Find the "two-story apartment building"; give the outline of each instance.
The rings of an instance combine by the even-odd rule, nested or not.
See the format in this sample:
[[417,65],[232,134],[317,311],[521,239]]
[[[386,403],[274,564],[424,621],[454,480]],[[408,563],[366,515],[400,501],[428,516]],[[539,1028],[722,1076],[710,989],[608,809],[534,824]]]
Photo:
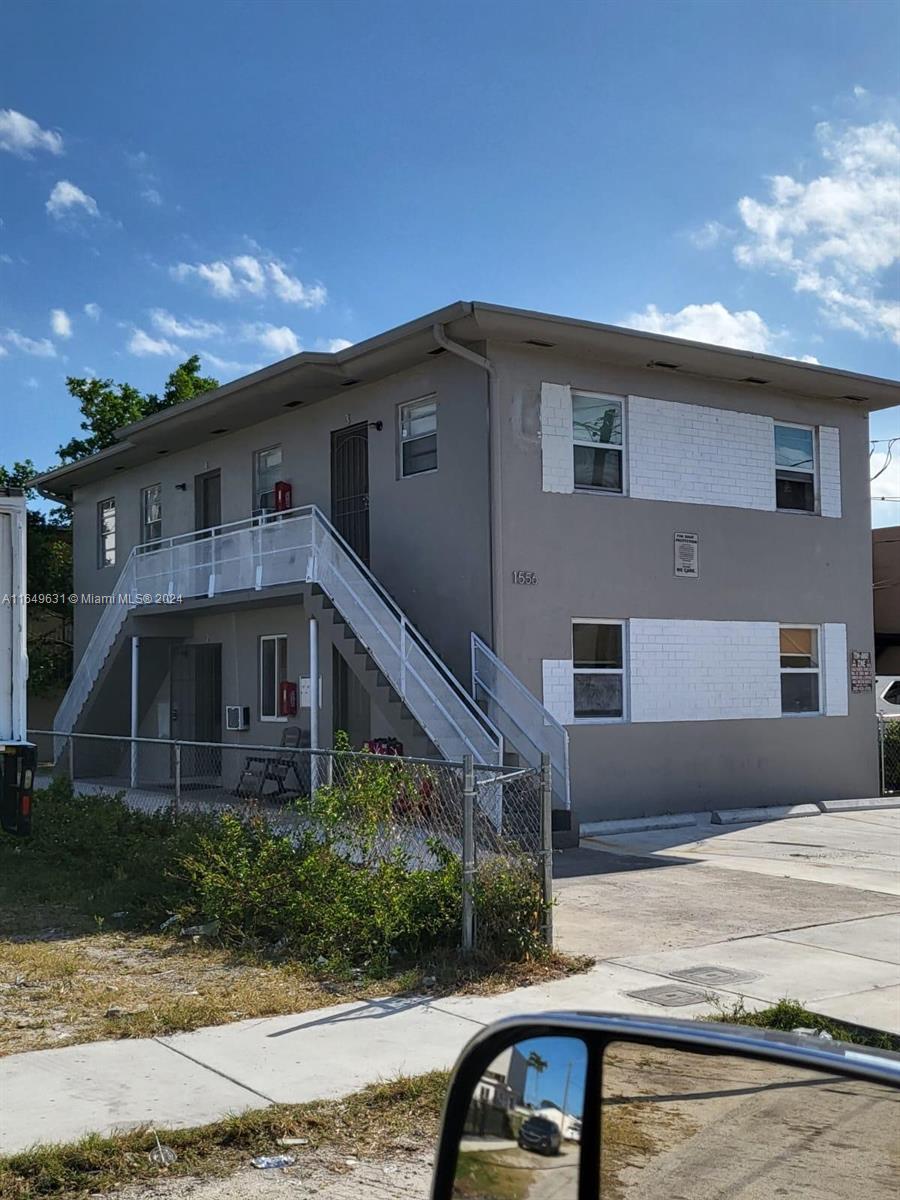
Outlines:
[[75,614],[76,676],[58,716],[59,728],[253,744],[278,742],[285,722],[298,723],[322,746],[342,727],[358,745],[371,736],[396,735],[408,752],[497,759],[512,751],[530,762],[544,749],[554,757],[555,804],[582,823],[608,818],[874,794],[877,775],[872,695],[851,692],[847,657],[873,645],[868,478],[868,412],[900,403],[897,383],[787,360],[532,312],[461,301],[335,354],[302,353],[124,429],[110,449],[42,476],[41,488],[73,504],[76,593],[143,595],[143,603],[79,604]]

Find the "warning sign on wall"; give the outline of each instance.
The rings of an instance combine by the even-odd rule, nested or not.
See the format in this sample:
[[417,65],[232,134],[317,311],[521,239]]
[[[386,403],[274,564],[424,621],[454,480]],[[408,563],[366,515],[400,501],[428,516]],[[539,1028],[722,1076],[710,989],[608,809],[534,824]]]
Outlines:
[[852,650],[850,666],[851,682],[851,689],[853,693],[864,693],[873,691],[872,654],[867,651]]
[[699,535],[691,532],[675,532],[674,537],[674,572],[676,577],[695,578],[699,576]]

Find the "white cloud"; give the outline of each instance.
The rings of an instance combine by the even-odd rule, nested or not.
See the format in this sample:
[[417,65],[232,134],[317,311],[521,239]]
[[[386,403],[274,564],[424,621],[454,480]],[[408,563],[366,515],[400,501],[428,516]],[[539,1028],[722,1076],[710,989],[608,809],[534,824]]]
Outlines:
[[75,185],[65,179],[56,183],[45,206],[48,213],[56,219],[60,219],[66,216],[80,211],[92,217],[99,217],[99,210],[95,200]]
[[22,352],[31,356],[49,358],[56,357],[56,350],[53,344],[49,339],[45,338],[35,340],[23,335],[19,331],[8,328],[0,336],[11,345]]
[[219,260],[209,263],[179,263],[170,269],[171,276],[181,282],[194,278],[203,281],[217,297],[231,299],[246,295],[262,298],[271,294],[285,303],[294,303],[310,309],[320,308],[327,301],[327,289],[321,284],[307,285],[288,273],[279,261],[243,253],[228,260]]
[[135,328],[128,343],[127,348],[130,353],[138,357],[155,356],[176,356],[182,353],[181,349],[176,345],[164,339],[155,339],[141,328]]
[[331,353],[337,353],[352,346],[354,342],[340,337],[328,339],[318,339],[316,343],[317,349]]
[[84,304],[84,312],[92,321],[98,321],[101,314],[101,309],[98,303],[92,302]]
[[250,373],[259,369],[258,364],[247,364],[236,361],[223,359],[209,351],[199,351],[204,365],[233,376]]
[[675,313],[661,312],[656,305],[650,304],[642,312],[632,314],[624,320],[627,326],[652,332],[695,341],[770,354],[776,336],[761,316],[753,310],[732,312],[719,302],[687,305]]
[[273,261],[268,263],[268,271],[276,296],[284,302],[301,304],[305,308],[319,308],[326,302],[327,296],[326,288],[319,284],[308,287],[294,277],[288,274],[278,262]]
[[900,345],[900,303],[881,298],[880,289],[900,259],[900,190],[896,184],[900,167],[900,127],[888,120],[867,125],[838,127],[826,121],[815,128],[820,153],[826,164],[826,172],[806,183],[784,174],[771,177],[767,201],[744,196],[737,207],[744,226],[743,238],[734,249],[735,260],[745,268],[766,270],[791,277],[795,291],[816,296],[829,323],[865,335],[889,336]]
[[270,324],[258,323],[244,327],[244,336],[249,340],[254,341],[264,349],[282,358],[300,353],[301,346],[297,337],[293,330],[286,326],[275,326]]
[[865,88],[860,85],[855,85],[853,89],[853,94],[855,98],[860,99],[866,98],[869,94],[866,88]]
[[8,351],[4,346],[0,345],[0,358],[8,356]]
[[143,199],[154,206],[162,206],[162,197],[159,191],[154,187],[147,187],[142,190],[140,194]]
[[208,285],[213,294],[221,298],[236,298],[239,294],[239,289],[231,270],[225,262],[218,261],[208,264],[201,263],[193,265],[182,262],[173,267],[170,272],[173,278],[182,282],[192,277],[196,277]]
[[697,249],[711,249],[734,233],[729,227],[716,220],[708,221],[700,227],[689,232],[688,239]]
[[63,152],[63,140],[59,134],[53,131],[42,129],[36,121],[12,109],[0,110],[0,150],[4,150],[25,158],[31,158],[33,151],[42,150],[57,156]]
[[40,385],[38,379],[33,376],[29,376],[24,381],[24,386],[32,390],[38,389]]
[[217,324],[200,320],[180,320],[166,310],[157,308],[150,311],[151,321],[157,330],[164,335],[171,337],[190,338],[203,338],[217,336],[223,334],[223,328]]
[[70,318],[64,309],[52,309],[50,315],[50,322],[52,331],[57,337],[64,338],[70,338],[72,335],[72,323]]

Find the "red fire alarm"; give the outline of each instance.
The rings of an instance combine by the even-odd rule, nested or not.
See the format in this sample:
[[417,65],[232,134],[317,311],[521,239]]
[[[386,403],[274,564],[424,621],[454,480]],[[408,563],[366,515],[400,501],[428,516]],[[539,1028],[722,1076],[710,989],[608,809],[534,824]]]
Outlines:
[[296,682],[284,680],[280,683],[279,696],[279,715],[284,717],[295,716],[298,710],[298,691]]
[[292,499],[292,487],[290,483],[285,481],[280,481],[275,483],[274,491],[275,493],[275,510],[279,512],[289,511],[293,506]]

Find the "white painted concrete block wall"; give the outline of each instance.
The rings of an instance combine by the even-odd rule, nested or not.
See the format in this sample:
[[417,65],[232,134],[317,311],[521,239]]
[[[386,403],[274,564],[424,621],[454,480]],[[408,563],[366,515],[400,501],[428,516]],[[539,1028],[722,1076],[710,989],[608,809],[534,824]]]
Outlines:
[[542,660],[543,680],[543,705],[556,720],[565,725],[572,724],[574,720],[574,681],[572,660]]
[[638,498],[735,507],[772,511],[775,507],[774,452],[774,422],[771,417],[629,395],[627,425],[629,494]]
[[821,426],[818,431],[819,466],[820,514],[825,517],[838,518],[842,516],[840,464],[840,437],[838,428]]
[[542,488],[546,492],[572,493],[574,488],[573,423],[571,389],[568,385],[543,382],[541,389]]
[[828,716],[848,716],[848,649],[846,624],[828,623],[822,627],[823,652],[823,661],[824,710]]
[[689,721],[781,717],[778,623],[693,620],[658,620],[632,619],[629,623],[629,649],[631,696],[631,719],[635,722]]

